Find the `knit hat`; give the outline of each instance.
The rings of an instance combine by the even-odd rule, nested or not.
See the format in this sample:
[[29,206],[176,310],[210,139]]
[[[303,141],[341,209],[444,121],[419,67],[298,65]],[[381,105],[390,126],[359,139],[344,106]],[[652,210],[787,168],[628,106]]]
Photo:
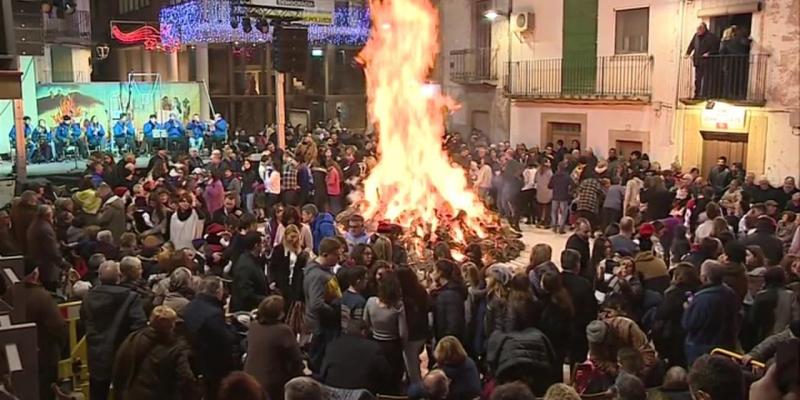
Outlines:
[[607,331],[607,325],[603,321],[595,320],[590,322],[586,329],[586,333],[588,342],[593,343],[601,343],[604,341]]
[[487,277],[490,276],[497,281],[501,283],[502,286],[507,286],[511,280],[513,276],[511,269],[507,265],[498,263],[491,266],[486,270],[485,274]]
[[652,236],[655,232],[655,228],[653,224],[649,223],[645,223],[640,226],[639,231],[639,236],[642,238],[648,238]]

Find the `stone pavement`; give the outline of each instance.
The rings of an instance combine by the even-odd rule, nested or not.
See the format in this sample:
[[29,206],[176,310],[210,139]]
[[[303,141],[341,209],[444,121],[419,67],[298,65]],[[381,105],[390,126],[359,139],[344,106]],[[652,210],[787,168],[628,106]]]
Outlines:
[[549,230],[536,228],[531,225],[521,224],[522,231],[523,235],[522,240],[526,246],[525,250],[521,254],[519,258],[508,263],[518,270],[524,270],[527,266],[529,260],[532,247],[539,243],[547,243],[553,248],[553,262],[560,267],[560,256],[561,252],[565,247],[566,242],[571,233],[569,231],[565,234],[556,234]]

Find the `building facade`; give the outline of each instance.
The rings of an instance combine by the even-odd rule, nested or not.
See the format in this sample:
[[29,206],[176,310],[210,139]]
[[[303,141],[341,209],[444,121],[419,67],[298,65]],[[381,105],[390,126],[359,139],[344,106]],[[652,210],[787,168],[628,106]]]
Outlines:
[[[574,139],[604,156],[611,147],[626,155],[635,150],[644,151],[666,168],[675,161],[686,169],[696,166],[707,172],[719,156],[725,155],[731,162],[742,162],[747,170],[766,175],[774,182],[800,173],[800,20],[800,0],[733,1],[729,0],[513,0],[512,4],[499,0],[459,0],[441,3],[444,69],[441,78],[444,91],[463,104],[450,118],[450,129],[461,130],[480,129],[494,138],[537,147],[561,139],[568,143]],[[702,61],[707,73],[695,93],[695,60],[684,56],[701,21],[719,38],[734,24],[738,29],[737,39],[749,44],[749,51],[711,55]],[[483,16],[489,8],[501,15],[492,22]]]

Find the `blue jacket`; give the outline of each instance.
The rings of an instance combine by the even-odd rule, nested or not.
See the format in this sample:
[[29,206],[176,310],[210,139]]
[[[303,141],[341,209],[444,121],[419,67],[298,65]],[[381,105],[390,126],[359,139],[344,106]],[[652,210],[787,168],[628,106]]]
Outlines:
[[323,239],[326,238],[334,237],[336,233],[334,219],[331,213],[321,212],[313,220],[310,227],[312,231],[313,243],[313,249],[314,253],[318,253],[320,244]]
[[95,124],[91,124],[87,127],[87,131],[86,133],[89,143],[93,144],[97,144],[102,140],[100,139],[106,136],[106,132],[103,126],[99,123]]
[[223,138],[227,136],[228,130],[228,124],[224,119],[220,119],[214,123],[214,127],[213,136],[217,138]]
[[70,132],[71,138],[75,140],[79,139],[82,133],[81,129],[79,124],[72,124],[70,128]]
[[113,129],[114,138],[131,137],[135,136],[135,129],[131,121],[124,122],[118,120]]
[[714,347],[735,348],[740,325],[740,304],[736,293],[726,285],[722,284],[705,288],[696,293],[684,313],[682,319],[682,324],[687,334],[685,342],[689,345]]
[[[16,127],[14,124],[11,129],[9,133],[9,140],[12,144],[16,143]],[[26,140],[30,138],[31,137],[32,129],[30,125],[29,124],[25,124],[25,136]]]
[[153,130],[156,129],[162,129],[161,125],[157,122],[154,123],[150,121],[147,121],[143,126],[143,132],[145,137],[149,139],[153,139]]
[[46,128],[43,132],[39,132],[38,128],[33,130],[31,136],[31,140],[35,143],[37,143],[42,140],[49,142],[52,140],[52,135],[50,130]]
[[185,131],[180,121],[176,120],[169,120],[163,124],[163,128],[167,131],[168,137],[172,139],[179,138],[183,137]]
[[61,141],[66,141],[68,138],[70,134],[70,124],[66,124],[62,122],[63,123],[60,123],[56,129],[55,136],[56,140]]
[[206,124],[200,121],[196,121],[192,120],[186,125],[186,129],[192,132],[194,138],[202,138],[206,130]]

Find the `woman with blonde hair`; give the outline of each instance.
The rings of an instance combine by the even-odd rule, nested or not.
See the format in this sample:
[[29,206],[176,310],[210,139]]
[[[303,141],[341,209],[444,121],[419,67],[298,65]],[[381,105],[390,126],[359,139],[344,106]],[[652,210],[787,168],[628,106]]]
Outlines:
[[481,391],[481,385],[480,376],[476,365],[474,361],[468,357],[466,352],[460,341],[455,336],[444,336],[436,345],[434,351],[434,357],[436,361],[436,368],[441,369],[450,380],[449,389],[449,398],[458,399],[470,399],[478,397]]
[[[284,311],[288,313],[295,303],[303,301],[303,270],[310,258],[308,251],[303,249],[300,229],[295,225],[288,225],[283,232],[282,242],[272,249],[268,266],[268,279],[270,288],[281,295],[284,299],[286,308]],[[297,325],[291,328],[298,329]]]
[[383,235],[377,235],[372,245],[373,249],[374,257],[376,261],[381,261],[392,262],[393,258],[392,244],[389,238]]
[[543,243],[537,243],[532,249],[529,264],[525,270],[536,295],[540,294],[542,290],[541,285],[541,278],[545,273],[550,272],[558,273],[558,268],[552,261],[552,248],[549,244]]

